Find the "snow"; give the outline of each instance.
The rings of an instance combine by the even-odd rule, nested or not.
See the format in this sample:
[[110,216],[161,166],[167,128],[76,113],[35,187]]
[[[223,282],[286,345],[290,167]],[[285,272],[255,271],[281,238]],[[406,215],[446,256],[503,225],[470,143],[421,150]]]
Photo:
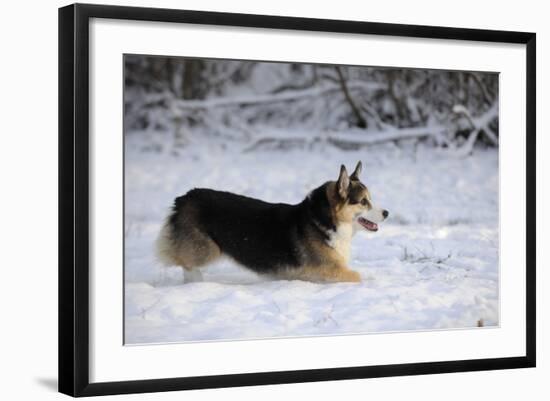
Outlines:
[[[282,150],[259,150],[244,153],[242,144],[203,135],[190,136],[190,144],[176,149],[171,135],[148,132],[130,132],[125,135],[125,343],[132,344],[306,336],[417,330],[473,328],[499,325],[498,149],[478,149],[469,157],[457,158],[433,147],[383,144],[355,151],[344,151],[325,143]],[[389,210],[390,216],[377,233],[358,232],[352,242],[350,267],[361,274],[362,283],[321,284],[298,281],[272,280],[255,275],[226,258],[203,270],[204,282],[183,284],[182,269],[161,267],[154,257],[153,243],[173,199],[194,187],[206,187],[234,192],[273,202],[298,203],[312,189],[326,181],[336,179],[342,162],[351,170],[359,159],[363,162],[362,180],[368,186],[376,206]]]

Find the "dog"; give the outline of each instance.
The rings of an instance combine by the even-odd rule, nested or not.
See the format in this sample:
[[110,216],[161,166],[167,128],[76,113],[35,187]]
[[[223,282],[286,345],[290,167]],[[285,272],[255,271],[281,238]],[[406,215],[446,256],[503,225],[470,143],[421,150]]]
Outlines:
[[337,181],[328,181],[309,193],[303,201],[295,205],[267,202],[227,192],[196,188],[175,199],[171,212],[162,227],[156,243],[157,255],[163,264],[182,267],[184,271],[184,282],[203,280],[200,268],[224,255],[228,256],[244,267],[261,275],[290,280],[295,279],[316,282],[360,282],[361,278],[358,272],[351,270],[348,266],[352,236],[359,228],[374,232],[378,230],[378,224],[388,218],[389,212],[374,205],[368,189],[358,178],[363,165],[359,161],[351,176],[342,164]]

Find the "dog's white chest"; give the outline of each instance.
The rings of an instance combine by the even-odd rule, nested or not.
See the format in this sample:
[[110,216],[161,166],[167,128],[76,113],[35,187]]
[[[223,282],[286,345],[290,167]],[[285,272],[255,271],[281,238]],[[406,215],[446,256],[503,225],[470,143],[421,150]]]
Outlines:
[[353,227],[351,223],[345,223],[338,226],[336,231],[331,234],[327,244],[331,247],[343,257],[347,263],[349,259],[350,255],[351,245],[351,241],[353,233]]

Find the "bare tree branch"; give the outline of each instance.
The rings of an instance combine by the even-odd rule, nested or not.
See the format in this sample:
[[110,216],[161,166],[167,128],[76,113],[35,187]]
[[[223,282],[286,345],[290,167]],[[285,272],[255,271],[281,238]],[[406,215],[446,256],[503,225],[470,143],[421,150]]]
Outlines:
[[342,91],[354,114],[358,122],[357,126],[361,128],[367,128],[367,122],[361,114],[360,110],[351,96],[344,77],[342,72],[340,66],[335,66],[339,79],[340,84]]
[[484,100],[487,104],[491,104],[493,101],[490,96],[486,87],[479,76],[475,73],[472,72],[467,74],[472,78],[479,88]]

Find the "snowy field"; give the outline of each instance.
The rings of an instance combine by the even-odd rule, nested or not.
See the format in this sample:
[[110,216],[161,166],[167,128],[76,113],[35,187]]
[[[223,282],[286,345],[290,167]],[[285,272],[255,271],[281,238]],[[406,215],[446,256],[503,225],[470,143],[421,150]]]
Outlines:
[[[373,146],[367,150],[343,151],[329,145],[303,149],[242,151],[243,147],[212,141],[196,141],[174,152],[169,136],[147,138],[147,133],[130,133],[125,138],[125,341],[130,344],[240,339],[418,330],[485,327],[499,324],[498,150],[477,149],[472,156],[465,158],[453,157],[439,149],[427,147],[398,147],[392,144]],[[195,187],[226,190],[272,202],[299,203],[310,190],[329,180],[336,180],[341,162],[351,171],[359,159],[363,162],[362,181],[368,186],[376,204],[390,211],[390,216],[377,233],[360,232],[354,237],[350,267],[360,273],[363,281],[359,284],[319,284],[297,281],[276,281],[256,276],[228,260],[223,260],[203,270],[204,282],[184,284],[181,268],[162,268],[154,257],[154,240],[174,198]]]

